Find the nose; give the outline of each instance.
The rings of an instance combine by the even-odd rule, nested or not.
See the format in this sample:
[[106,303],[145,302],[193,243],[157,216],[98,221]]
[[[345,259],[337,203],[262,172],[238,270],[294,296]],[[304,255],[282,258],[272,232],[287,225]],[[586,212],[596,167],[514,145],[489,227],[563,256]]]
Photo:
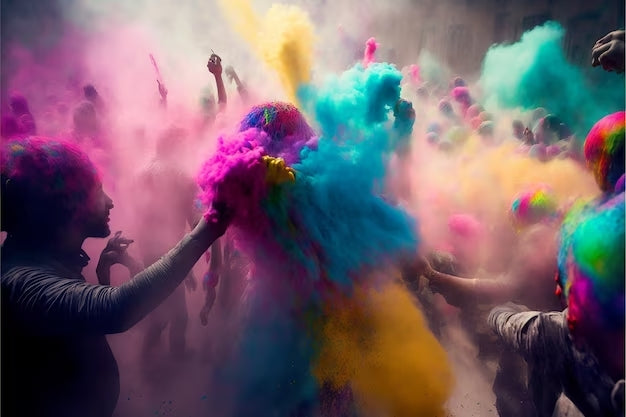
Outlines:
[[105,193],[105,201],[107,209],[111,209],[115,207],[114,206],[113,201],[109,195]]

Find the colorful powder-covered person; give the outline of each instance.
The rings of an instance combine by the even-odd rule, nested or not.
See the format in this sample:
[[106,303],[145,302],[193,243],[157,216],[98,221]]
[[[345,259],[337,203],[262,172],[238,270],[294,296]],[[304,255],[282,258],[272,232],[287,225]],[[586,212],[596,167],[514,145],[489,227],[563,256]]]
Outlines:
[[619,180],[625,172],[625,154],[626,120],[626,112],[621,111],[606,116],[598,121],[592,128],[585,139],[584,148],[584,154],[588,166],[592,171],[597,184],[604,195],[610,195],[615,193],[616,186]]
[[[559,220],[556,198],[548,187],[540,185],[518,195],[513,201],[510,213],[514,226],[520,233],[516,250],[508,268],[503,275],[495,278],[464,278],[447,273],[437,271],[427,266],[424,274],[433,290],[442,294],[449,303],[471,311],[474,306],[492,305],[513,300],[543,311],[548,311],[562,308],[560,302],[554,293],[554,277],[557,267],[556,228]],[[518,355],[512,355],[509,351],[499,349],[497,353],[500,361],[493,388],[496,398],[496,407],[501,415],[532,415],[533,406],[530,400],[526,382],[523,377],[525,367]],[[495,341],[482,337],[479,333],[478,343],[492,343]],[[552,395],[554,403],[558,398],[560,391],[555,390]],[[479,316],[473,319],[481,322],[485,317]]]
[[559,279],[569,308],[562,312],[543,313],[510,303],[493,309],[489,317],[489,324],[507,346],[523,356],[530,367],[529,385],[532,389],[533,399],[538,415],[552,415],[554,404],[552,393],[561,389],[585,416],[624,416],[624,265],[625,241],[624,208],[625,202],[623,193],[584,211],[573,210],[566,216],[561,234],[559,258]]
[[35,120],[30,110],[28,102],[24,96],[20,95],[13,95],[10,99],[10,107],[13,115],[17,121],[20,133],[27,136],[37,134],[37,130]]
[[[181,155],[184,149],[186,132],[180,128],[172,127],[158,138],[155,156],[139,174],[134,192],[137,197],[136,203],[139,216],[136,222],[137,228],[136,232],[137,244],[144,263],[149,265],[159,259],[165,249],[184,236],[187,225],[193,228],[201,215],[195,211],[194,200],[197,190],[191,176],[186,174],[181,163]],[[178,357],[183,356],[186,351],[186,333],[188,318],[185,293],[185,287],[195,291],[197,284],[193,274],[189,272],[184,285],[176,288],[163,304],[147,317],[145,334],[142,348],[145,370],[149,371],[152,364],[152,354],[159,344],[162,333],[169,324],[169,349],[171,354]]]
[[515,226],[520,232],[518,248],[505,276],[494,279],[484,278],[473,278],[478,271],[474,268],[467,274],[468,278],[438,272],[427,266],[424,274],[429,280],[431,286],[453,304],[457,305],[481,303],[492,304],[515,300],[530,305],[537,309],[548,310],[561,307],[559,301],[553,294],[553,278],[556,271],[556,227],[559,219],[556,199],[550,190],[543,186],[538,186],[517,196],[512,205],[511,216]]
[[[229,214],[217,204],[209,221],[201,220],[196,228],[153,264],[119,287],[88,284],[81,272],[89,260],[81,248],[85,239],[91,237],[101,238],[110,235],[108,222],[113,203],[103,190],[96,169],[85,154],[74,145],[45,138],[29,138],[4,144],[1,153],[2,229],[8,236],[2,248],[1,302],[2,338],[2,415],[49,416],[112,416],[120,390],[118,367],[104,335],[126,331],[162,302],[179,284],[213,241],[223,234],[229,222]],[[124,242],[118,242],[107,250],[118,250],[118,255],[104,254],[109,263],[123,262]]]

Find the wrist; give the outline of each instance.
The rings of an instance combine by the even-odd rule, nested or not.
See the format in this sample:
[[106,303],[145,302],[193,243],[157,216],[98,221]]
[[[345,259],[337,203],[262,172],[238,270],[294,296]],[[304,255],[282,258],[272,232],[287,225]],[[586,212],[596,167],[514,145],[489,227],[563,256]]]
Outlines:
[[96,267],[97,272],[98,271],[101,271],[106,270],[111,268],[112,264],[108,261],[101,259],[100,259]]

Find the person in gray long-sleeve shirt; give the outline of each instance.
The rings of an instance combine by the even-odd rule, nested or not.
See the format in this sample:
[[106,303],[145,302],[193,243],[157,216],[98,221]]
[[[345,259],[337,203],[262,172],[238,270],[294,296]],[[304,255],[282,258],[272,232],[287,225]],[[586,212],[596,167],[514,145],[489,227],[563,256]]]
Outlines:
[[197,227],[158,261],[121,286],[93,285],[86,282],[80,271],[90,260],[80,248],[87,237],[105,237],[109,235],[108,216],[114,204],[104,192],[93,165],[83,153],[73,145],[40,138],[30,138],[2,145],[1,155],[2,229],[8,236],[2,248],[1,293],[2,416],[91,416],[112,416],[119,393],[119,377],[117,364],[104,335],[126,331],[162,302],[181,282],[199,258],[225,230],[230,220],[226,210],[218,210],[218,215],[209,222],[201,220]]
[[544,313],[536,311],[529,311],[526,307],[509,303],[492,309],[488,319],[489,325],[509,347],[522,354],[530,367],[529,384],[534,402],[540,416],[552,416],[556,398],[553,394],[562,390],[569,397],[585,416],[619,416],[624,414],[618,410],[623,407],[624,384],[623,379],[615,381],[601,366],[595,354],[588,348],[575,346],[567,326],[566,311]]
[[530,368],[530,382],[534,404],[540,416],[551,416],[554,408],[554,393],[562,391],[586,417],[624,416],[624,378],[625,374],[624,299],[625,205],[624,192],[608,200],[601,200],[581,211],[574,210],[566,217],[561,235],[561,252],[559,258],[559,279],[568,302],[568,309],[562,312],[540,313],[510,303],[491,310],[488,321],[490,326],[507,346],[523,355]]

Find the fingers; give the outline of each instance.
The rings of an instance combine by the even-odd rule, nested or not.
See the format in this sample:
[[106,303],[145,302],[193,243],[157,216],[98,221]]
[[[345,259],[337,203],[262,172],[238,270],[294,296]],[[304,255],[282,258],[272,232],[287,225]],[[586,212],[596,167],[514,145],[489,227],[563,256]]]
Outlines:
[[600,59],[599,61],[600,56],[610,49],[611,45],[607,43],[593,48],[592,51],[592,66],[596,66],[600,65]]
[[595,45],[599,45],[604,44],[612,40],[613,34],[613,32],[611,32],[600,39],[598,40],[597,41]]
[[122,236],[122,231],[117,231],[112,238],[108,241],[106,249],[109,250],[126,250],[130,244],[131,244],[135,241],[133,239],[129,239]]

